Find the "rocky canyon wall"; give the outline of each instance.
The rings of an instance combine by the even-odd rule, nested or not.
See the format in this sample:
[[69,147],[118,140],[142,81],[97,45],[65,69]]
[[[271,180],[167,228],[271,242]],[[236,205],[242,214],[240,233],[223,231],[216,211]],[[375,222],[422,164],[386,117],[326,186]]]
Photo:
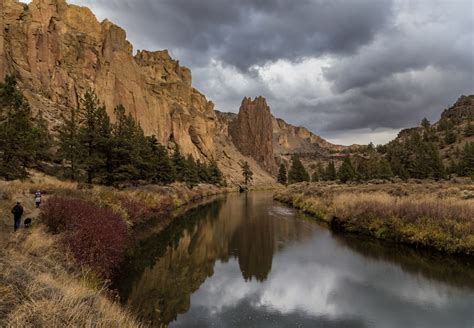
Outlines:
[[6,72],[17,76],[22,87],[34,106],[49,112],[52,122],[56,114],[65,108],[77,107],[85,91],[90,88],[96,92],[112,117],[115,106],[122,104],[140,122],[146,134],[155,134],[162,143],[175,142],[179,144],[183,151],[199,159],[212,158],[214,153],[214,147],[212,135],[215,125],[214,105],[192,86],[191,72],[170,57],[166,50],[153,52],[139,51],[136,55],[132,54],[132,46],[126,39],[126,34],[124,30],[108,21],[99,22],[89,9],[68,4],[63,0],[34,0],[28,5],[12,0],[2,0],[3,10],[2,21],[5,33],[1,36],[0,47],[0,57],[5,48],[5,58],[0,66]]

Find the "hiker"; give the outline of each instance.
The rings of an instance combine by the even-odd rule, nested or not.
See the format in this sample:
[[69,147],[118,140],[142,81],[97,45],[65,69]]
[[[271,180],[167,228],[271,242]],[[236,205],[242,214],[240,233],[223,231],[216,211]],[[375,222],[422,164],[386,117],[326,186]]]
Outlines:
[[38,190],[35,194],[35,202],[36,208],[39,208],[41,204],[41,192]]
[[19,227],[20,227],[21,219],[22,216],[24,211],[22,206],[21,206],[20,202],[17,202],[16,206],[13,208],[11,212],[14,216],[14,231],[16,232]]

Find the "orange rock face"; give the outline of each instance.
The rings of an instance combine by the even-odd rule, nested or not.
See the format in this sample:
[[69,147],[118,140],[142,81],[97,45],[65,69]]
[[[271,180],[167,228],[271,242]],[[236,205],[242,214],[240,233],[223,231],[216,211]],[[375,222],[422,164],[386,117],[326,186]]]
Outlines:
[[198,159],[212,159],[214,152],[213,134],[216,119],[213,104],[191,85],[192,81],[190,70],[180,66],[178,61],[172,59],[166,50],[154,52],[140,51],[134,56],[132,52],[132,46],[126,39],[126,31],[106,20],[100,23],[89,9],[68,4],[63,0],[34,0],[27,6],[15,0],[2,0],[3,15],[0,42],[0,72],[2,77],[6,73],[15,74],[19,79],[22,88],[34,107],[42,107],[52,122],[64,108],[79,106],[80,99],[88,88],[94,89],[112,117],[115,106],[122,104],[140,122],[146,134],[155,134],[164,145],[171,141],[178,143],[184,153],[191,154]]

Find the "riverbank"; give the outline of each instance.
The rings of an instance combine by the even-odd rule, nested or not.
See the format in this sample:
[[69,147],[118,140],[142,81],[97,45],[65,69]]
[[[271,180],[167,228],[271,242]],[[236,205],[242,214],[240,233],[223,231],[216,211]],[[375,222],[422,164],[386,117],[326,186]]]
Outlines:
[[333,230],[361,234],[388,241],[405,244],[421,248],[429,248],[452,254],[474,255],[474,185],[437,182],[415,182],[411,183],[372,184],[349,185],[314,183],[305,183],[293,185],[274,194],[274,199],[286,203],[328,223]]
[[[172,222],[171,211],[209,196],[232,191],[209,185],[200,185],[190,189],[180,183],[165,187],[155,186],[145,186],[121,190],[100,186],[88,186],[62,181],[40,174],[34,174],[30,182],[0,182],[0,209],[2,214],[0,221],[0,326],[21,327],[32,325],[39,327],[64,326],[125,327],[142,327],[140,323],[122,307],[109,289],[110,279],[119,274],[121,262],[131,244],[137,228],[148,221],[157,221],[155,225],[164,228]],[[24,218],[33,218],[33,227],[28,230],[23,228],[16,233],[12,233],[10,209],[19,200],[25,208]],[[45,203],[41,211],[34,209],[33,194],[37,189],[43,192]],[[102,218],[102,224],[98,225],[93,220]]]

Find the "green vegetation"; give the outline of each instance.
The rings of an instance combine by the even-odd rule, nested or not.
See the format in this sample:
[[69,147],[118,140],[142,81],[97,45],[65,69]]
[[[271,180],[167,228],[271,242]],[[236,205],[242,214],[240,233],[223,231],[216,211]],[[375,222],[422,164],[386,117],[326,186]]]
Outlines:
[[446,173],[445,168],[441,160],[438,149],[435,143],[423,140],[423,139],[418,131],[412,131],[408,137],[401,141],[395,140],[388,144],[386,148],[386,158],[389,162],[393,173],[403,179],[409,178],[426,179],[426,178],[441,179],[446,177]]
[[323,176],[323,180],[326,181],[331,181],[336,180],[337,174],[335,166],[335,164],[332,160],[327,166],[324,172]]
[[[40,168],[42,163],[61,164],[63,169],[62,176],[77,181],[116,186],[129,183],[140,183],[168,184],[176,181],[183,182],[192,187],[200,183],[208,183],[218,185],[226,185],[222,174],[214,160],[208,163],[197,163],[191,155],[183,156],[177,144],[170,157],[167,149],[159,143],[155,136],[145,136],[143,130],[130,113],[126,114],[125,109],[121,104],[114,109],[115,120],[112,124],[105,107],[101,105],[96,95],[90,90],[86,92],[79,108],[71,109],[67,115],[63,115],[63,121],[58,130],[58,140],[56,145],[48,131],[47,123],[40,112],[34,119],[28,104],[18,89],[14,77],[8,76],[5,83],[0,85],[0,177],[10,180],[28,177],[27,168]],[[56,153],[52,155],[52,149],[57,149]]]
[[347,181],[354,180],[356,176],[356,173],[351,160],[348,156],[342,164],[340,168],[338,174],[338,178],[342,181],[340,182],[346,183]]
[[288,173],[288,181],[290,184],[307,181],[311,181],[308,173],[302,163],[301,163],[300,159],[298,155],[294,155],[292,158],[292,162],[291,167]]
[[0,84],[0,177],[11,180],[26,177],[28,168],[36,166],[39,161],[50,159],[50,143],[51,139],[49,135],[46,122],[40,113],[37,117],[33,117],[31,110],[23,95],[17,90],[16,81],[12,76],[7,76],[4,83]]
[[277,179],[277,182],[281,184],[286,185],[288,181],[287,172],[286,166],[282,163],[281,162]]

